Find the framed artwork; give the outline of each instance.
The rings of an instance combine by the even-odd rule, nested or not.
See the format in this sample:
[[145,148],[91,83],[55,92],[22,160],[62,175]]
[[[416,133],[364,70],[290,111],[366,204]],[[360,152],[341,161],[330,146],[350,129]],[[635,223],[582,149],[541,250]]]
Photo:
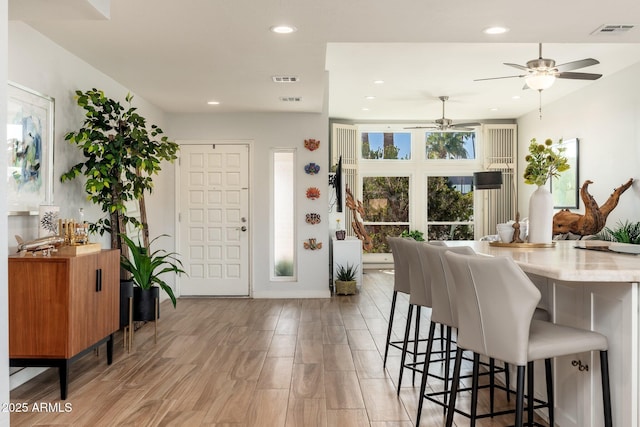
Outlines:
[[39,205],[52,203],[53,173],[54,106],[54,99],[9,81],[8,87],[7,132],[8,167],[7,182],[7,208],[9,215],[39,215]]
[[554,208],[559,209],[579,209],[579,140],[575,138],[566,140],[556,146],[565,148],[563,155],[567,158],[570,166],[569,170],[562,172],[559,177],[551,179],[551,191],[553,196]]

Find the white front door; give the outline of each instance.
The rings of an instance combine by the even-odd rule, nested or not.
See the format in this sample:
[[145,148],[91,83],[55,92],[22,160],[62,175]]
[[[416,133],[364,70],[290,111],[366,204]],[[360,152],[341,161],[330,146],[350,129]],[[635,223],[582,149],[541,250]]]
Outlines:
[[249,296],[249,290],[249,184],[249,144],[208,144],[204,145],[181,145],[179,169],[179,252],[188,276],[180,276],[180,296]]

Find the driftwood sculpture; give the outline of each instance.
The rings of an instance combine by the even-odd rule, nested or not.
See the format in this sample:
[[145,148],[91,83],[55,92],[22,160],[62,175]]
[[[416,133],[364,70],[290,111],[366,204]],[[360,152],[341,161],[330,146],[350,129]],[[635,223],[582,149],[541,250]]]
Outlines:
[[583,236],[596,234],[604,228],[608,215],[617,206],[620,196],[633,184],[633,177],[627,181],[627,182],[616,188],[605,203],[599,207],[596,201],[588,192],[588,185],[594,182],[586,180],[580,190],[580,195],[585,207],[585,215],[570,212],[567,208],[556,213],[553,218],[553,235],[558,234],[571,233]]
[[366,251],[373,249],[373,242],[371,238],[368,234],[362,222],[358,218],[358,214],[362,219],[365,213],[362,202],[355,200],[351,191],[347,186],[345,190],[346,194],[346,198],[345,205],[351,210],[353,219],[352,224],[353,229],[357,237],[362,241],[363,249]]

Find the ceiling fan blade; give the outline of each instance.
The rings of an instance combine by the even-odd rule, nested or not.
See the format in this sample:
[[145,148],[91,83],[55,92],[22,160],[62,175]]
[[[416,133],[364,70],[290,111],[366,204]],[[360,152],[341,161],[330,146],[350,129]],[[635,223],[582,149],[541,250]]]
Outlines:
[[458,131],[471,131],[475,130],[473,128],[465,127],[461,127],[457,125],[451,125],[450,128],[451,129]]
[[414,126],[410,127],[405,127],[402,129],[437,129],[440,127],[436,126]]
[[563,72],[577,69],[590,66],[599,64],[600,62],[598,60],[591,58],[586,58],[586,59],[575,61],[570,62],[558,65],[555,67],[559,72]]
[[561,72],[556,75],[557,78],[571,79],[588,80],[596,80],[603,76],[601,75],[603,74],[588,73],[570,72]]
[[453,127],[459,128],[464,127],[468,127],[479,126],[482,124],[478,122],[467,122],[465,123],[454,123],[450,125]]
[[516,78],[521,78],[527,76],[525,75],[515,75],[513,76],[508,76],[498,77],[488,78],[474,79],[474,81],[478,81],[493,80],[499,79]]
[[502,63],[505,65],[513,67],[524,71],[528,71],[530,69],[527,67],[522,65],[511,63]]

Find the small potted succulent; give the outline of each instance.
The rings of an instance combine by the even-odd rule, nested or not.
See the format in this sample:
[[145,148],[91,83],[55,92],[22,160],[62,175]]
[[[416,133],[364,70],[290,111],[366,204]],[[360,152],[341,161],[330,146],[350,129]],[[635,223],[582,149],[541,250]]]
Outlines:
[[342,265],[338,265],[337,268],[335,284],[335,290],[336,294],[341,295],[351,295],[356,293],[356,288],[357,284],[356,277],[358,267],[347,263],[346,267]]

